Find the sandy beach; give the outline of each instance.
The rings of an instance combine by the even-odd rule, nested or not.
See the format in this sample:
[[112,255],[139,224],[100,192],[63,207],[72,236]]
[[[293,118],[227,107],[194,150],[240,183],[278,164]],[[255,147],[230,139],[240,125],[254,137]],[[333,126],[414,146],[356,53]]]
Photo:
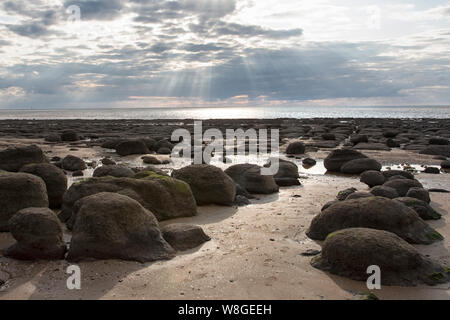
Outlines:
[[[339,191],[352,187],[368,192],[368,186],[360,182],[358,175],[324,174],[323,161],[333,148],[310,147],[305,155],[298,159],[282,157],[299,165],[301,186],[281,187],[279,193],[268,195],[259,195],[246,207],[200,206],[197,216],[161,222],[161,227],[170,223],[186,223],[200,226],[212,239],[199,247],[179,253],[172,260],[147,263],[116,260],[104,260],[79,262],[82,274],[82,290],[68,290],[66,269],[71,263],[64,261],[36,261],[24,262],[0,256],[0,278],[6,282],[0,289],[0,299],[239,299],[291,299],[295,300],[364,299],[369,292],[365,283],[326,273],[311,266],[311,257],[301,255],[308,250],[320,250],[322,242],[308,239],[305,233],[314,217],[320,212],[323,205],[334,199]],[[63,157],[69,154],[79,157],[87,162],[98,161],[107,155],[120,164],[137,165],[142,155],[120,157],[109,150],[100,147],[94,138],[70,143],[50,143],[37,136],[23,137],[28,135],[26,123],[19,135],[16,131],[0,137],[0,150],[12,146],[38,145],[48,157]],[[450,228],[448,221],[450,206],[450,193],[431,193],[431,206],[444,217],[440,220],[426,222],[444,236],[445,240],[429,245],[414,245],[419,252],[446,266],[450,266]],[[384,168],[400,168],[407,163],[420,171],[426,166],[438,166],[442,162],[432,155],[423,155],[411,150],[395,148],[390,151],[380,150],[359,150],[367,156],[380,162]],[[381,299],[450,299],[450,285],[446,283],[434,286],[421,285],[413,287],[383,286],[381,290],[370,291]],[[450,189],[450,175],[443,172],[437,175],[416,172],[415,176],[426,189]],[[0,253],[16,242],[10,233],[0,233]],[[300,160],[307,157],[317,160],[316,168],[304,169]],[[92,175],[94,169],[88,167],[83,178],[69,178],[69,184]],[[89,135],[102,137],[96,132],[105,129],[105,125],[100,129],[90,122],[89,128],[97,128]],[[83,123],[72,121],[72,127],[83,133]],[[286,136],[283,141],[282,152],[293,139]],[[64,235],[66,241],[70,241],[71,232],[65,228]],[[302,139],[305,143],[317,141],[314,136]],[[159,166],[164,170],[171,170],[171,164]],[[162,160],[171,158],[163,155],[156,156]],[[103,132],[103,136],[110,137],[115,135]],[[283,121],[271,121],[282,126]],[[44,126],[51,122],[39,122]]]

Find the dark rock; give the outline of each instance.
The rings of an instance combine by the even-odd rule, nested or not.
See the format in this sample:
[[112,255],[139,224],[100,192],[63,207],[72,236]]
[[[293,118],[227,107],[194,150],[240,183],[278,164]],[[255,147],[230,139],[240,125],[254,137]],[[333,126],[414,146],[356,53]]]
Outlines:
[[431,201],[429,192],[425,189],[423,188],[419,188],[413,187],[415,188],[410,188],[406,195],[406,197],[415,198],[423,201],[429,204]]
[[5,232],[9,231],[8,221],[15,213],[22,209],[32,207],[48,207],[49,205],[46,187],[44,181],[37,176],[25,173],[9,173],[0,171],[0,232]]
[[77,132],[76,132],[72,130],[65,130],[61,135],[61,140],[65,142],[72,142],[80,140],[78,135]]
[[146,154],[150,153],[150,151],[145,143],[141,140],[127,140],[121,142],[117,144],[115,148],[117,153],[121,156],[125,156],[139,154]]
[[67,155],[62,161],[62,169],[70,171],[81,171],[87,169],[86,163],[80,158],[77,157],[72,155]]
[[316,256],[322,253],[320,252],[322,251],[318,250],[309,249],[304,252],[300,254],[303,256],[309,257],[312,256]]
[[206,242],[211,240],[211,238],[205,234],[202,228],[198,226],[186,224],[180,224],[170,224],[163,227],[162,228],[163,237],[175,250],[180,251],[190,250],[199,246]]
[[235,200],[234,205],[241,207],[243,206],[250,205],[251,203],[249,199],[241,195],[236,195],[236,199]]
[[57,260],[64,259],[66,250],[66,246],[63,240],[63,233],[61,224],[54,212],[47,208],[28,208],[18,211],[9,221],[9,229],[14,237],[18,242],[5,251],[5,256],[16,259],[23,260],[36,260],[40,259],[47,260]]
[[373,159],[364,158],[362,159],[357,159],[346,162],[343,166],[342,164],[341,171],[342,173],[351,174],[360,174],[364,172],[369,170],[380,171],[382,167],[380,163],[377,161]]
[[77,218],[73,230],[73,234],[67,260],[72,261],[77,261],[89,259],[111,259],[132,260],[140,262],[146,262],[169,259],[174,256],[174,249],[163,239],[156,217],[136,201],[126,196],[114,193],[99,193],[82,199],[76,204]]
[[342,201],[333,205],[316,216],[313,220],[307,233],[307,236],[314,240],[324,240],[330,233],[347,228],[370,228],[392,232],[409,242],[415,244],[429,244],[443,239],[443,237],[422,220],[415,211],[409,208],[400,202],[381,197],[371,197],[359,199]]
[[311,158],[307,158],[302,161],[302,162],[304,166],[315,166],[317,163],[317,161]]
[[449,140],[445,138],[434,137],[429,139],[429,144],[432,145],[449,145]]
[[[172,149],[173,151],[174,145],[169,141],[164,139],[159,141],[155,144],[154,149],[156,151],[160,154],[171,154]],[[161,153],[158,151],[161,151],[162,148],[165,152]],[[169,151],[167,152],[166,150],[168,149]]]
[[279,191],[279,187],[276,183],[274,177],[270,175],[261,175],[261,167],[256,165],[250,164],[239,164],[230,167],[225,171],[232,179],[249,193],[260,194],[268,194],[275,193]]
[[289,144],[286,150],[286,154],[293,155],[300,154],[304,154],[306,150],[306,147],[304,143],[300,142],[294,142]]
[[441,168],[444,169],[450,169],[450,161],[448,160],[446,160],[441,163]]
[[324,161],[325,168],[331,172],[340,172],[342,166],[348,162],[357,159],[362,159],[367,157],[361,153],[354,150],[346,149],[338,149],[340,150],[335,150],[330,153]]
[[447,157],[450,157],[450,145],[431,145],[426,148],[420,151],[420,154],[433,155],[439,155]]
[[198,205],[216,204],[219,205],[232,206],[236,196],[236,186],[234,181],[225,173],[219,168],[209,165],[191,165],[178,170],[174,170],[171,177],[184,181],[189,184],[196,200]]
[[338,200],[335,200],[327,202],[322,208],[321,211],[323,211],[327,209],[336,203],[341,202]]
[[381,143],[359,143],[353,147],[354,149],[365,150],[375,150],[388,151],[392,150],[386,145]]
[[395,200],[400,202],[412,209],[423,219],[426,220],[437,220],[441,219],[441,215],[437,212],[427,203],[421,200],[415,198],[407,197],[402,197],[400,198],[396,198]]
[[102,160],[101,158],[101,163],[104,165],[116,165],[116,162],[109,158],[103,158]]
[[161,165],[162,163],[159,159],[153,156],[146,156],[142,157],[142,159],[145,164],[157,165]]
[[47,191],[49,203],[50,208],[61,208],[63,196],[67,189],[67,183],[68,181],[64,171],[52,164],[44,163],[39,164],[30,164],[23,167],[20,171],[26,173],[32,174],[41,178],[45,183]]
[[323,245],[321,255],[314,258],[311,262],[312,266],[327,272],[359,281],[367,281],[368,276],[367,271],[368,267],[374,265],[378,266],[382,270],[381,285],[412,286],[423,283],[431,285],[448,282],[450,277],[445,268],[421,254],[412,246],[393,233],[379,230],[359,228],[338,231],[329,235]]
[[67,222],[67,226],[71,228],[76,219],[73,209],[75,202],[84,197],[103,192],[114,192],[128,196],[137,201],[156,216],[159,221],[185,217],[191,217],[196,215],[197,209],[195,199],[188,184],[182,181],[158,174],[153,171],[141,171],[135,177],[137,178],[118,178],[110,177],[92,178],[72,185],[64,196],[62,211],[60,218],[63,222]]
[[386,142],[386,146],[390,148],[400,148],[401,144],[396,141],[392,139],[388,139]]
[[358,191],[357,190],[356,188],[349,188],[345,190],[339,192],[336,198],[338,201],[342,201],[346,200],[349,195]]
[[334,134],[330,133],[324,133],[326,134],[322,134],[322,139],[327,140],[336,140],[336,136]]
[[411,173],[406,171],[398,170],[390,170],[386,171],[383,171],[382,173],[386,178],[387,179],[391,178],[391,177],[399,175],[412,180],[414,179],[414,175]]
[[383,136],[386,138],[394,138],[400,133],[397,131],[393,130],[390,130],[383,132]]
[[171,149],[165,147],[161,147],[163,148],[159,148],[157,151],[157,154],[164,155],[170,155],[172,151],[171,150]]
[[385,183],[386,179],[384,175],[380,172],[378,171],[370,170],[362,173],[360,177],[360,181],[366,184],[370,187],[379,186]]
[[57,143],[62,141],[61,138],[61,136],[56,134],[51,134],[47,136],[44,139],[45,141],[53,143]]
[[369,198],[374,196],[374,195],[368,192],[355,192],[348,195],[348,197],[344,200],[349,200],[365,198]]
[[82,177],[84,176],[84,172],[80,170],[78,171],[76,171],[72,173],[72,176],[75,177]]
[[424,173],[431,174],[440,174],[440,169],[435,167],[427,167],[424,171]]
[[94,177],[101,177],[108,176],[120,178],[121,177],[134,177],[135,173],[134,171],[127,167],[120,165],[105,165],[96,169],[93,174]]
[[44,163],[49,162],[40,148],[34,145],[30,146],[24,147],[14,147],[8,148],[0,152],[0,170],[10,171],[13,172],[17,172],[25,165],[35,163]]
[[299,179],[298,167],[295,163],[281,159],[277,159],[271,158],[265,167],[270,167],[273,161],[279,161],[279,167],[277,172],[274,176],[275,181],[277,185],[282,187],[295,186],[301,185],[298,179]]
[[350,142],[355,145],[356,145],[360,143],[367,143],[368,141],[368,137],[365,135],[355,135],[350,138]]
[[394,189],[390,187],[379,185],[381,186],[376,186],[371,189],[370,192],[371,194],[376,196],[383,197],[390,199],[398,198],[399,196],[398,192]]
[[416,180],[404,179],[397,179],[395,180],[390,180],[383,184],[383,186],[390,187],[394,189],[398,192],[399,196],[402,197],[406,196],[406,195],[411,188],[423,188],[423,186],[420,182]]

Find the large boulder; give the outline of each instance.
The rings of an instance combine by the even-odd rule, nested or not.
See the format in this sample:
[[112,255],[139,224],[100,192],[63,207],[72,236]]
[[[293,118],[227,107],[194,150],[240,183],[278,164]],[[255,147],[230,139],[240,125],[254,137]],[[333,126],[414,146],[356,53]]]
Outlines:
[[82,199],[76,203],[77,218],[73,230],[71,243],[67,258],[71,261],[77,261],[89,259],[111,259],[132,260],[144,263],[151,261],[169,259],[174,256],[174,249],[163,239],[156,217],[136,201],[126,196],[114,193],[99,193]]
[[250,193],[257,194],[268,194],[275,193],[279,191],[279,187],[276,183],[274,177],[270,175],[261,175],[261,166],[250,164],[240,164],[229,167],[225,172],[228,175],[238,184],[243,188]]
[[306,149],[306,147],[304,143],[300,142],[294,142],[289,144],[286,150],[286,154],[290,155],[303,154],[305,153]]
[[369,266],[378,266],[381,271],[381,285],[413,286],[423,283],[431,285],[448,282],[450,278],[448,271],[437,263],[422,255],[412,246],[393,233],[379,230],[360,228],[352,228],[343,230],[330,234],[323,244],[321,254],[312,259],[311,263],[315,268],[358,281],[367,281],[368,277],[367,270]]
[[85,162],[80,158],[72,155],[68,155],[63,159],[61,164],[62,168],[62,169],[74,172],[75,171],[81,171],[87,169],[87,166]]
[[450,169],[450,160],[444,160],[441,164],[441,168],[444,169]]
[[119,177],[134,177],[135,173],[133,170],[125,166],[121,165],[105,165],[100,167],[99,167],[94,171],[93,176],[96,177],[101,177],[108,176],[121,178]]
[[357,159],[346,162],[343,166],[342,164],[341,171],[342,173],[351,174],[360,174],[364,172],[369,170],[380,171],[382,167],[380,163],[377,161],[373,159],[365,158],[361,158],[363,159]]
[[72,142],[77,141],[80,139],[77,132],[73,130],[65,130],[61,135],[61,140],[67,142]]
[[416,180],[406,179],[397,179],[393,180],[390,180],[383,184],[383,186],[389,187],[395,189],[398,193],[400,197],[405,197],[408,192],[411,188],[423,188],[423,186],[420,182]]
[[15,213],[22,209],[32,207],[48,207],[49,205],[46,186],[43,180],[37,176],[25,173],[8,173],[0,170],[0,232],[5,232],[9,231],[8,221]]
[[179,170],[173,170],[172,177],[183,181],[189,184],[198,205],[202,205],[215,204],[219,205],[232,206],[236,196],[236,183],[221,169],[211,165],[201,164],[203,165],[193,165],[185,167]]
[[61,224],[55,213],[47,208],[28,208],[18,211],[9,221],[9,228],[13,236],[18,242],[5,251],[5,256],[21,260],[35,260],[39,259],[48,260],[55,260],[64,259],[66,247],[63,237],[63,232]]
[[366,184],[370,187],[380,186],[386,182],[386,178],[385,177],[381,172],[373,170],[369,170],[362,173],[360,177],[360,181]]
[[45,156],[40,148],[34,145],[31,146],[23,147],[14,147],[8,148],[0,152],[0,170],[10,171],[13,172],[17,172],[25,165],[35,163],[44,163],[49,161]]
[[161,229],[164,238],[175,250],[180,251],[190,250],[199,246],[206,242],[212,240],[208,235],[207,236],[201,227],[194,225],[176,223],[174,224],[170,224],[163,227]]
[[357,151],[348,149],[339,149],[331,152],[324,161],[325,168],[331,172],[340,172],[343,165],[350,161],[357,159],[362,159],[367,157],[361,153]]
[[277,172],[274,176],[275,181],[278,186],[282,187],[300,185],[299,176],[298,166],[294,163],[290,161],[279,159],[271,158],[265,166],[266,167],[270,167],[273,161],[279,161],[279,167]]
[[115,146],[116,152],[121,156],[125,156],[137,154],[146,154],[150,153],[150,151],[144,141],[140,140],[126,140],[121,142],[120,142],[116,145]]
[[352,187],[338,192],[336,199],[339,201],[343,201],[347,199],[350,195],[357,192],[357,189]]
[[374,196],[374,195],[368,192],[353,192],[355,193],[351,193],[345,200],[349,200],[365,198],[369,198]]
[[307,232],[308,237],[314,240],[324,240],[329,234],[338,230],[357,227],[378,229],[393,232],[410,243],[419,244],[430,244],[436,241],[443,239],[441,235],[422,220],[415,211],[397,201],[381,197],[364,198],[352,200],[348,200],[334,204],[322,212],[314,218]]
[[449,145],[449,139],[445,138],[437,137],[433,137],[429,139],[429,144],[432,145]]
[[441,219],[442,215],[437,212],[427,203],[421,200],[415,198],[409,197],[400,197],[395,199],[395,200],[400,202],[412,209],[424,220],[437,220]]
[[60,218],[63,222],[67,222],[67,226],[71,229],[76,219],[76,212],[73,211],[75,202],[84,197],[103,192],[112,192],[122,194],[128,196],[137,201],[145,208],[153,213],[159,221],[185,217],[191,217],[196,215],[197,211],[196,201],[188,184],[180,180],[158,174],[152,171],[144,171],[139,173],[133,178],[95,177],[72,185],[64,196],[62,211]]
[[68,181],[64,171],[52,164],[44,163],[39,164],[30,164],[23,167],[20,171],[26,173],[32,174],[41,178],[45,183],[47,191],[49,203],[50,208],[60,208],[62,204],[63,196],[67,189],[67,185]]

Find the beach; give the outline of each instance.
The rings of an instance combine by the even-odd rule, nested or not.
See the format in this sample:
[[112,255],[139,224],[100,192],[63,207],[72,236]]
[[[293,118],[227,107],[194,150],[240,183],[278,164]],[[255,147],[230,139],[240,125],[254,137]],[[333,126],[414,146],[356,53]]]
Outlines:
[[[5,283],[0,290],[0,299],[233,299],[290,299],[294,300],[365,299],[370,291],[381,299],[450,299],[450,288],[448,283],[429,286],[422,284],[413,287],[383,286],[381,290],[368,290],[366,283],[331,274],[311,267],[311,256],[301,255],[309,250],[321,250],[322,241],[313,241],[306,234],[311,222],[325,204],[334,199],[339,191],[353,187],[365,193],[371,188],[360,181],[359,175],[326,173],[322,163],[332,150],[342,148],[355,133],[351,128],[369,136],[369,141],[358,150],[381,164],[384,169],[412,170],[425,189],[450,190],[450,175],[443,170],[438,174],[428,174],[423,172],[426,167],[440,168],[443,156],[419,154],[432,136],[450,137],[448,119],[395,120],[391,119],[292,119],[240,120],[226,119],[203,121],[203,128],[258,128],[279,129],[281,145],[280,158],[291,161],[298,165],[300,186],[281,187],[279,192],[267,195],[258,195],[245,206],[229,206],[207,205],[198,206],[196,216],[178,218],[160,222],[162,227],[174,223],[185,223],[200,226],[211,240],[198,247],[178,253],[172,260],[143,263],[113,259],[78,262],[82,277],[81,290],[69,290],[66,286],[68,261],[22,261],[0,256],[0,277]],[[129,167],[143,165],[140,155],[119,156],[112,150],[100,147],[107,139],[148,137],[157,139],[168,138],[175,128],[192,129],[193,120],[91,120],[1,120],[0,125],[0,150],[13,146],[37,145],[49,159],[71,155],[81,158],[89,164],[82,177],[74,177],[67,171],[69,186],[90,177],[96,167],[101,166],[101,159],[107,157],[118,163]],[[414,245],[419,252],[445,266],[450,266],[450,228],[447,220],[450,209],[449,193],[430,192],[432,207],[442,215],[442,219],[426,222],[444,236],[444,240],[428,245]],[[76,131],[81,140],[71,142],[49,142],[47,137],[68,129]],[[285,155],[286,147],[295,140],[306,144],[306,153],[300,156]],[[387,149],[383,131],[397,129],[396,139],[402,146]],[[0,253],[16,242],[8,232],[0,234]],[[304,167],[301,161],[306,158],[316,159],[316,166]],[[156,167],[169,173],[175,168],[169,162]],[[64,225],[64,240],[70,243],[71,233]],[[169,155],[152,154],[159,159],[171,161]],[[324,132],[335,134],[335,139],[324,139]]]

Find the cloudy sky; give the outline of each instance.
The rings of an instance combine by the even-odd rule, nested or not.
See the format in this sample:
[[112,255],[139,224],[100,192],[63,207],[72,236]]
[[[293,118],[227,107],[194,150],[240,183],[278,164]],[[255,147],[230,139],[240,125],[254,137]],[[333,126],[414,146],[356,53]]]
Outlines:
[[0,108],[76,108],[218,106],[345,105],[433,105],[450,104],[450,2],[435,0],[366,0],[127,0],[1,0],[0,6]]

